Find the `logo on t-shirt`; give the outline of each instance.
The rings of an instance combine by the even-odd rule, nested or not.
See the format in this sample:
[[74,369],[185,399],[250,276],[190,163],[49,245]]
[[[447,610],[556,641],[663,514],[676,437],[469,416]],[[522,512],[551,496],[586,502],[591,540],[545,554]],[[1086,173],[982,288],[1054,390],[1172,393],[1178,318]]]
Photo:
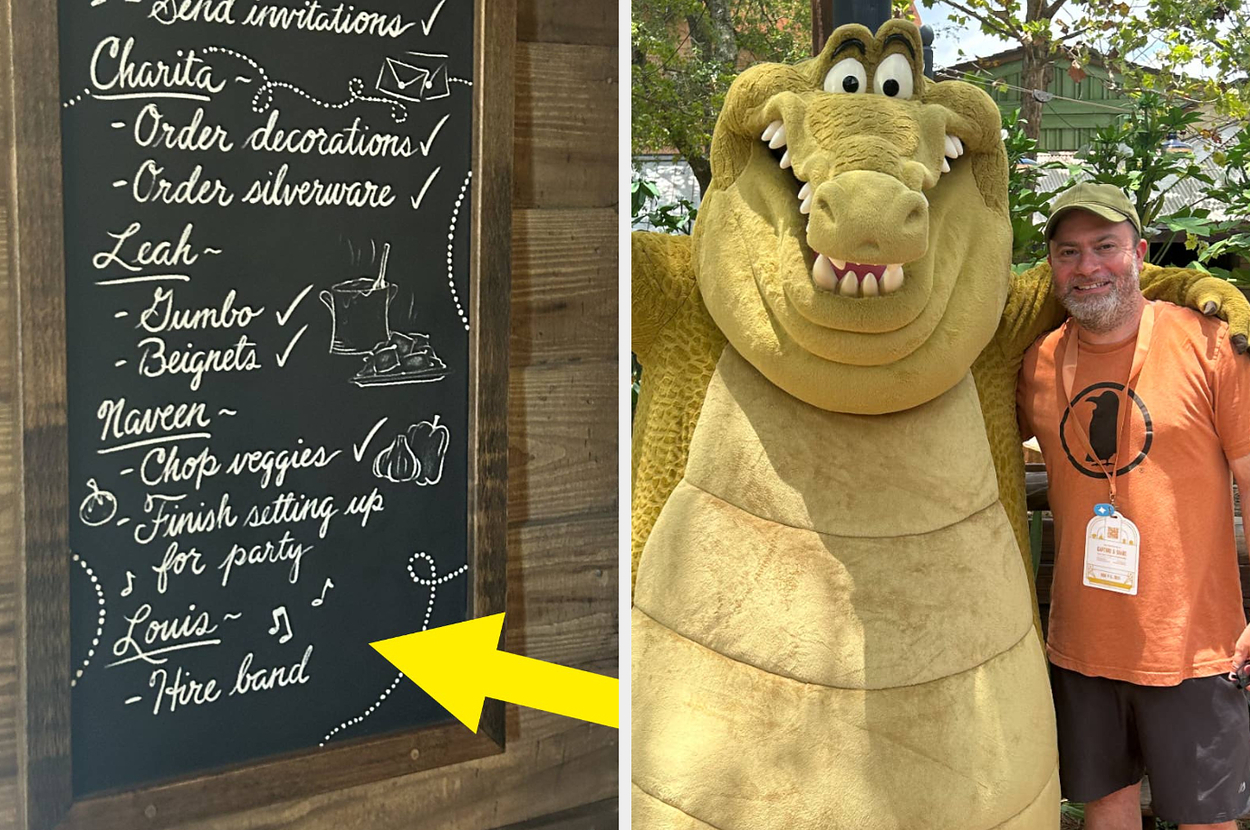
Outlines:
[[[1124,384],[1105,382],[1089,386],[1074,397],[1062,418],[1059,430],[1061,442],[1067,458],[1078,471],[1091,477],[1103,478],[1102,467],[1110,471],[1113,464],[1119,465],[1115,471],[1117,476],[1128,473],[1144,461],[1153,442],[1152,420],[1144,403],[1132,388],[1127,392],[1132,408],[1124,432],[1127,442],[1126,452],[1119,452],[1117,430],[1121,417],[1120,408],[1124,399]],[[1088,433],[1083,425],[1088,418]]]

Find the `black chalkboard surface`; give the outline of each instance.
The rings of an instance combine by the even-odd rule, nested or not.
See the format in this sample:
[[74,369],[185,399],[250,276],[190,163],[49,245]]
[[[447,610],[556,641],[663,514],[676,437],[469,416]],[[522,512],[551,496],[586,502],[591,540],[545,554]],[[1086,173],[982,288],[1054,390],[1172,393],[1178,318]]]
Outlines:
[[474,55],[472,3],[378,1],[355,5],[293,0],[93,0],[60,4],[71,571],[72,770],[74,796],[126,788],[448,719],[445,712],[368,648],[367,642],[466,619],[472,582],[466,553],[469,302],[469,207]]

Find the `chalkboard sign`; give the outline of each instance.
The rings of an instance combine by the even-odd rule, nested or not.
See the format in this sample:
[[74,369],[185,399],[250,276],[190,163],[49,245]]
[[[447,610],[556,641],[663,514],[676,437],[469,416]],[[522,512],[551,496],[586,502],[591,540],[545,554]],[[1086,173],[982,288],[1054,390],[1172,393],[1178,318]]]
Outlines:
[[[299,783],[287,796],[491,751],[366,644],[502,610],[505,445],[507,183],[503,150],[482,136],[499,123],[486,106],[508,50],[490,50],[485,26],[499,15],[471,2],[377,0],[358,5],[310,0],[60,0],[58,24],[63,252],[63,340],[65,439],[63,504],[65,568],[56,571],[69,604],[37,591],[68,628],[67,688],[69,752],[59,753],[73,802],[106,803],[110,794],[205,785],[257,763]],[[352,763],[350,752],[368,752],[374,769],[309,785],[308,772]],[[489,737],[502,743],[501,706],[486,714]],[[394,737],[436,735],[424,761],[418,745]]]

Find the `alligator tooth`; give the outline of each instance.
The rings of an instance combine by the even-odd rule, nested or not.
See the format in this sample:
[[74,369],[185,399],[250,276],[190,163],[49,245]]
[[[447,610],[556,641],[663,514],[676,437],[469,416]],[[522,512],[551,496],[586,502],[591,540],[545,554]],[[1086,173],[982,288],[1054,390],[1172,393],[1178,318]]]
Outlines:
[[801,214],[810,214],[811,208],[812,198],[809,194],[802,202],[799,209]]
[[941,164],[941,173],[949,173],[951,169],[946,158],[943,156]]
[[783,123],[776,131],[768,143],[768,146],[772,149],[776,149],[786,145],[786,131]]
[[841,282],[839,290],[839,293],[845,296],[854,296],[858,294],[859,282],[857,275],[853,272],[848,272]]
[[945,156],[952,159],[956,158],[961,154],[955,143],[956,139],[950,135],[946,135],[944,143],[945,144],[944,151]]
[[964,155],[965,149],[962,140],[954,136],[949,136],[954,144],[958,154],[960,156]]
[[873,274],[869,273],[862,278],[860,287],[864,296],[876,296],[879,294],[877,278]]
[[830,259],[835,268],[839,270],[844,270],[846,267],[846,262],[843,260],[831,258]]
[[801,200],[805,200],[809,198],[811,194],[811,188],[810,183],[804,183],[798,193],[798,198]]
[[791,167],[791,161],[790,156],[788,148],[784,153],[779,163],[782,169],[787,169]]
[[903,267],[899,264],[892,264],[887,266],[879,282],[879,287],[882,294],[886,294],[891,293],[899,289],[903,285],[904,279]]
[[815,261],[812,272],[813,282],[819,287],[831,291],[836,291],[838,288],[838,279],[828,258],[822,254],[818,254]]
[[761,137],[763,141],[767,142],[771,140],[776,132],[782,125],[782,121],[778,120],[770,123],[764,131]]

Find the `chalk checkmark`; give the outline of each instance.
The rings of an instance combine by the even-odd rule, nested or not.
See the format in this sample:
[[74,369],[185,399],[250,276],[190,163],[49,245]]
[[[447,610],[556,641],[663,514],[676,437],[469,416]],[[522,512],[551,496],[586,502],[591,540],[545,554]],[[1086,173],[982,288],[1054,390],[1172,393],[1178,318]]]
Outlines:
[[419,141],[420,148],[423,156],[427,156],[437,135],[443,126],[450,117],[450,114],[447,114],[436,124],[426,141]]
[[424,35],[428,36],[433,25],[438,15],[446,0],[440,0],[433,10],[428,20],[421,23]]
[[353,453],[357,462],[360,462],[369,444],[374,436],[389,418],[384,417],[378,420],[366,436],[360,445],[353,443]]
[[296,343],[307,329],[308,325],[306,324],[299,330],[289,343],[283,353],[277,357],[277,361],[279,368],[284,367]]
[[288,307],[285,312],[275,312],[276,317],[279,325],[285,326],[294,310],[313,287],[313,284],[309,284],[296,297]]
[[418,196],[414,198],[410,197],[411,204],[414,210],[419,209],[425,195],[435,178],[441,170],[441,166],[435,169],[426,180]]

